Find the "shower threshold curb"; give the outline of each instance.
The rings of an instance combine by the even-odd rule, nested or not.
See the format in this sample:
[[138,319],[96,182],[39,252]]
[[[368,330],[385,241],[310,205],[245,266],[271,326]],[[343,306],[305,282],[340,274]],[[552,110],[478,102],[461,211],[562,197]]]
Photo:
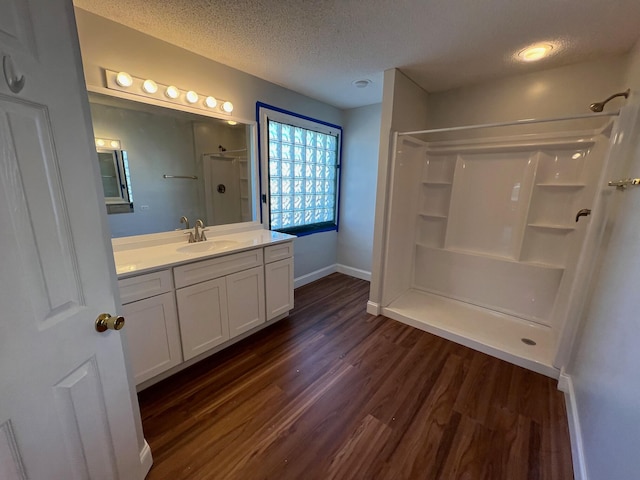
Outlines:
[[[402,295],[388,306],[381,309],[384,316],[481,352],[554,379],[559,379],[560,371],[551,365],[551,362],[544,359],[545,353],[551,358],[550,352],[544,352],[544,347],[529,346],[522,342],[523,338],[528,339],[530,334],[528,322],[515,318],[511,319],[505,315],[497,314],[485,309],[424,292],[410,291]],[[504,328],[512,327],[511,337],[512,348],[505,348],[504,344],[499,346],[489,339],[474,335],[472,329],[480,323],[474,320],[480,315],[493,319],[497,322],[504,323]],[[459,324],[465,324],[471,327],[469,332],[463,333],[447,326],[443,323],[442,314],[431,315],[429,301],[437,302],[443,305],[455,305],[458,314],[455,321]],[[550,335],[550,328],[530,325],[536,330],[538,337]],[[459,312],[466,312],[466,319],[460,320]],[[422,303],[418,309],[415,303],[417,297]]]

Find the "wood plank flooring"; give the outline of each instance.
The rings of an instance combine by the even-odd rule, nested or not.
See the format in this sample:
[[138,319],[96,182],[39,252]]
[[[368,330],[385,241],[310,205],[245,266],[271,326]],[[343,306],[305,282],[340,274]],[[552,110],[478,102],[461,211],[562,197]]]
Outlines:
[[296,290],[296,307],[291,316],[139,394],[145,436],[151,447],[155,463],[147,479],[299,480],[329,479],[434,480],[444,479],[567,480],[573,478],[571,455],[564,401],[555,381],[386,318],[369,316],[365,309],[370,284],[338,273]]

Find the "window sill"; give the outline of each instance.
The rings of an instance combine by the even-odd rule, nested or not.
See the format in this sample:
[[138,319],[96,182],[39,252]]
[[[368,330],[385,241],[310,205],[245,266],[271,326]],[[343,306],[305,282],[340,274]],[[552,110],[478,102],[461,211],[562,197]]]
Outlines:
[[307,236],[312,234],[331,231],[337,231],[338,229],[337,224],[330,222],[332,223],[310,225],[308,226],[295,227],[282,229],[271,229],[275,231],[292,235],[299,237]]

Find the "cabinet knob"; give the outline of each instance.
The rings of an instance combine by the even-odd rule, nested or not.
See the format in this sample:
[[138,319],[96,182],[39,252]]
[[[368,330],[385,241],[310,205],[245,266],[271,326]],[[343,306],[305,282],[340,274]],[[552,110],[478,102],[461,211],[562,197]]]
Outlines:
[[125,319],[121,316],[112,316],[107,313],[103,313],[98,316],[95,323],[95,328],[97,332],[102,333],[108,330],[119,330],[123,328],[125,324]]

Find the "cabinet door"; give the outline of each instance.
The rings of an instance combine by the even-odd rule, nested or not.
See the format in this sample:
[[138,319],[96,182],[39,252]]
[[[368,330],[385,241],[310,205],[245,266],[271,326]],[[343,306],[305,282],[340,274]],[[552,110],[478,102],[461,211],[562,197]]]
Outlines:
[[139,384],[155,376],[180,363],[182,359],[179,330],[174,296],[171,292],[124,305],[122,310],[126,321],[126,338],[136,384]]
[[226,277],[226,281],[228,305],[229,327],[231,338],[249,330],[258,325],[265,322],[265,308],[264,275],[262,266],[236,273]]
[[180,321],[180,328],[184,360],[188,360],[214,347],[223,343],[229,339],[226,284],[225,278],[219,278],[176,290],[176,294]]
[[293,257],[282,260],[265,265],[266,302],[267,314],[267,321],[274,318],[293,309],[294,303],[293,280]]

